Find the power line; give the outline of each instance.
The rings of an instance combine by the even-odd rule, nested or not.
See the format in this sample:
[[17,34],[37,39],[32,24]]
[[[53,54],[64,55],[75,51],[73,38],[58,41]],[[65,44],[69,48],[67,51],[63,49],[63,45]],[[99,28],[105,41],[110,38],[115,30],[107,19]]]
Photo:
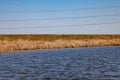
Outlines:
[[33,27],[17,27],[5,28],[0,28],[1,29],[20,29],[31,28],[35,29],[36,28],[51,28],[64,27],[80,27],[94,25],[99,25],[112,24],[116,24],[120,23],[120,21],[118,22],[110,22],[98,23],[91,23],[85,24],[73,25],[68,25],[56,26],[45,26],[39,27],[41,26]]
[[119,16],[120,14],[111,14],[109,15],[98,15],[88,16],[74,17],[62,17],[52,18],[48,18],[34,19],[12,19],[4,20],[0,20],[0,22],[3,22],[8,21],[6,22],[11,21],[35,21],[48,20],[59,20],[70,19],[74,19],[87,18],[91,18],[104,17],[115,16]]
[[73,8],[69,9],[71,8],[67,9],[58,9],[44,10],[30,10],[16,11],[1,11],[0,13],[9,13],[7,12],[12,13],[22,13],[20,12],[25,13],[27,12],[25,11],[29,12],[33,12],[31,13],[37,12],[38,14],[38,12],[42,13],[47,12],[63,12],[74,11],[87,10],[100,10],[113,9],[119,9],[120,7],[120,6],[106,6],[104,7],[88,7],[84,8],[86,7],[82,8]]

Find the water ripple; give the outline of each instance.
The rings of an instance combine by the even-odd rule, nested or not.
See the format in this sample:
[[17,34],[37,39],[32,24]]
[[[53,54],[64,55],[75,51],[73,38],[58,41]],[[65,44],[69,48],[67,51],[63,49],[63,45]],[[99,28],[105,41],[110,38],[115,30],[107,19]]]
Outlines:
[[19,52],[7,54],[0,54],[0,80],[120,80],[120,47],[95,47],[93,48],[87,48],[73,49],[69,49],[51,50],[31,51],[23,52]]

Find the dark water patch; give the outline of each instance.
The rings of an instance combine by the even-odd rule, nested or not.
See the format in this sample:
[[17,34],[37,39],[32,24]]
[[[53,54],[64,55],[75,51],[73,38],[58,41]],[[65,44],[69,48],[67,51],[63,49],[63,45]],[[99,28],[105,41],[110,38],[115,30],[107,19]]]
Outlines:
[[33,51],[22,52],[7,54],[0,54],[0,80],[120,80],[120,49],[119,45],[118,47],[113,46],[115,47],[99,47],[87,48],[69,49],[51,50]]

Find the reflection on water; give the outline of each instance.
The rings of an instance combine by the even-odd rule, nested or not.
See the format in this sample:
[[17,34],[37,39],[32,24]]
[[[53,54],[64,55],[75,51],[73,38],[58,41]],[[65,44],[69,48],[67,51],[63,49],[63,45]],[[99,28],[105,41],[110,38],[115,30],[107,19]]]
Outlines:
[[88,48],[74,49],[70,49],[52,50],[34,51],[22,52],[7,54],[1,54],[0,57],[0,80],[120,80],[120,47],[101,47],[99,48]]

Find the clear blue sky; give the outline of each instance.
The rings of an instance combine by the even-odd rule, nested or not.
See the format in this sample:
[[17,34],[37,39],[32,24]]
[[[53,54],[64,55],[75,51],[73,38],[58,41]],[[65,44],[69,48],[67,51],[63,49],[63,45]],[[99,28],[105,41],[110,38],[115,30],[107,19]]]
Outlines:
[[[114,16],[97,17],[81,18],[66,19],[48,20],[40,20],[38,19],[45,18],[55,18],[74,17],[95,16],[103,15],[107,15],[120,14],[120,0],[0,0],[0,34],[23,34],[25,33],[30,34],[28,33],[35,34],[78,34],[120,34],[120,23],[111,24],[93,25],[87,25],[81,26],[84,24],[90,24],[103,23],[116,22],[120,22],[120,15]],[[66,8],[67,10],[72,9],[71,11],[66,11],[65,12]],[[104,9],[107,7],[112,7],[108,9]],[[8,29],[10,28],[19,28],[17,29]],[[72,26],[64,26],[66,25],[74,25]],[[23,27],[31,27],[29,28],[21,28]],[[78,10],[75,10],[79,8],[82,8]],[[73,26],[75,25],[81,25],[79,26]],[[8,28],[6,29],[1,29],[3,28]],[[118,7],[116,8],[112,8],[113,7]],[[58,27],[58,26],[62,26],[63,27]],[[101,8],[102,6],[103,8],[103,9]],[[34,20],[37,19],[39,20]]]

